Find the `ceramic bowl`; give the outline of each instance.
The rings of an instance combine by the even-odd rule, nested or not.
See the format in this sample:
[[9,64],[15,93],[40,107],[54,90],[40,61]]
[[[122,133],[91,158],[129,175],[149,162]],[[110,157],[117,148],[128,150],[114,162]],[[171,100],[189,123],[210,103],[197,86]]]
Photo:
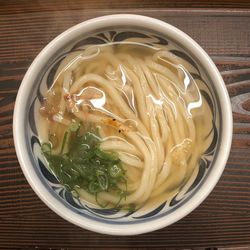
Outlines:
[[[15,147],[20,165],[27,180],[35,192],[46,205],[60,216],[72,223],[86,229],[105,234],[118,235],[134,235],[153,231],[167,226],[181,219],[197,207],[210,193],[218,181],[226,164],[230,149],[232,134],[232,115],[229,97],[224,83],[215,65],[203,49],[187,35],[173,26],[159,20],[144,16],[121,14],[100,17],[83,22],[65,31],[48,44],[35,59],[26,74],[19,89],[15,105],[13,127]],[[40,150],[40,144],[37,129],[37,114],[40,103],[46,91],[52,83],[55,72],[61,60],[71,51],[77,50],[78,47],[89,44],[102,44],[108,42],[119,42],[129,37],[150,37],[153,43],[167,45],[169,41],[176,43],[176,49],[171,50],[175,55],[195,67],[199,73],[192,77],[205,79],[213,98],[206,97],[214,112],[214,137],[211,144],[200,160],[197,173],[188,184],[184,186],[180,192],[169,200],[151,209],[142,209],[132,212],[115,209],[101,209],[88,205],[76,198],[62,186],[47,168]]]

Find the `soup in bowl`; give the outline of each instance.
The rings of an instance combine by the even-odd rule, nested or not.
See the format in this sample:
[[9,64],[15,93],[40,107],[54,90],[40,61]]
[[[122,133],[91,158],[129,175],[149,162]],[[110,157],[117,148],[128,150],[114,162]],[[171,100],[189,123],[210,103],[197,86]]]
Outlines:
[[230,103],[224,83],[211,59],[190,37],[172,26],[161,21],[147,17],[134,15],[110,15],[86,21],[66,31],[52,41],[36,58],[26,74],[19,90],[14,112],[14,135],[17,154],[25,176],[34,190],[45,203],[62,217],[75,224],[87,229],[107,234],[127,235],[145,233],[171,224],[188,214],[205,199],[217,182],[225,166],[231,144],[232,122]]

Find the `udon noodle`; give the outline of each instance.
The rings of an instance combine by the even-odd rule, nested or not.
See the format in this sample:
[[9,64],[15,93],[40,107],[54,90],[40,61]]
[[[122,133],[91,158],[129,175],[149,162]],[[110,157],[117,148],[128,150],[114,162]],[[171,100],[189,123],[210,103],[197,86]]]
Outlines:
[[[118,188],[126,194],[122,197],[111,188],[101,190],[96,201],[96,194],[78,186],[74,187],[81,199],[98,205],[103,204],[125,206],[133,204],[137,206],[153,200],[166,200],[177,193],[188,181],[196,169],[201,156],[206,150],[210,143],[213,135],[212,116],[212,110],[200,91],[210,93],[203,81],[198,79],[193,79],[192,74],[199,74],[198,70],[188,62],[175,55],[165,46],[151,46],[131,39],[124,42],[87,46],[69,54],[63,59],[55,75],[53,84],[47,93],[41,108],[40,136],[42,142],[51,142],[53,154],[60,154],[60,150],[65,133],[74,121],[82,125],[85,132],[90,128],[97,128],[100,141],[98,145],[101,151],[116,154],[124,171],[125,182],[117,182]],[[63,152],[68,152],[66,144]]]

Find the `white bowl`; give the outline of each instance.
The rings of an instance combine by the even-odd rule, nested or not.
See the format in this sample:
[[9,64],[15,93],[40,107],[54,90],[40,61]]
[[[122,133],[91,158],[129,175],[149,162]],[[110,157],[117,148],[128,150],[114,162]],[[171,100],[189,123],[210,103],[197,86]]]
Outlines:
[[[33,189],[45,204],[63,218],[74,224],[86,229],[101,233],[115,235],[132,235],[150,232],[167,226],[179,220],[191,212],[208,196],[218,181],[224,169],[230,150],[232,135],[232,112],[229,97],[224,83],[215,65],[203,49],[187,35],[178,29],[162,21],[144,16],[121,14],[100,17],[83,22],[67,30],[57,37],[46,46],[35,59],[26,74],[19,89],[15,105],[13,127],[15,146],[19,162],[26,178]],[[214,107],[218,114],[215,128],[217,132],[214,141],[209,160],[201,163],[199,174],[190,187],[181,197],[175,197],[171,202],[165,203],[151,211],[137,213],[125,213],[114,210],[103,210],[93,209],[73,198],[53,177],[42,162],[39,147],[39,141],[37,137],[35,112],[40,95],[50,76],[47,72],[53,72],[53,68],[60,59],[80,41],[80,44],[86,38],[98,33],[113,30],[124,30],[121,32],[136,31],[144,31],[160,36],[164,39],[173,41],[181,47],[183,51],[176,51],[177,55],[194,64],[208,80],[210,89],[214,96]]]

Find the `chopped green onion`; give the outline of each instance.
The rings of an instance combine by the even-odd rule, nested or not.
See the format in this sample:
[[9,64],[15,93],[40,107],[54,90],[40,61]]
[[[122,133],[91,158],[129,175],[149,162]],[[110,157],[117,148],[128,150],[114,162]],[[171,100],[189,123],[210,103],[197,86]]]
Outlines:
[[89,183],[88,188],[90,193],[94,194],[101,191],[100,188],[99,184],[95,181],[93,181]]
[[[82,134],[81,134],[76,131],[82,131],[79,123],[74,122],[69,127],[64,134],[61,147],[60,153],[54,153],[53,148],[51,143],[43,143],[41,146],[42,151],[48,162],[51,169],[59,181],[61,183],[76,197],[78,197],[78,188],[83,189],[97,197],[98,193],[104,191],[111,192],[119,196],[119,201],[116,207],[122,199],[126,198],[127,192],[127,181],[125,177],[125,172],[122,167],[120,160],[115,153],[101,151],[100,146],[101,139],[96,131],[90,130]],[[125,183],[126,187],[125,191],[118,186],[122,183]],[[74,130],[78,133],[71,134]]]
[[112,165],[109,169],[109,175],[114,178],[120,177],[123,173],[122,169],[117,165],[115,164],[116,165]]
[[44,154],[49,153],[51,152],[52,148],[50,143],[44,143],[41,145],[41,149]]
[[97,170],[96,173],[97,178],[100,188],[104,191],[108,189],[108,177],[103,171]]
[[62,154],[64,150],[68,135],[68,131],[67,130],[64,134],[62,145],[60,153]]
[[95,154],[100,158],[104,160],[111,161],[115,160],[117,158],[115,154],[113,153],[109,153],[105,152],[98,148],[96,148]]

